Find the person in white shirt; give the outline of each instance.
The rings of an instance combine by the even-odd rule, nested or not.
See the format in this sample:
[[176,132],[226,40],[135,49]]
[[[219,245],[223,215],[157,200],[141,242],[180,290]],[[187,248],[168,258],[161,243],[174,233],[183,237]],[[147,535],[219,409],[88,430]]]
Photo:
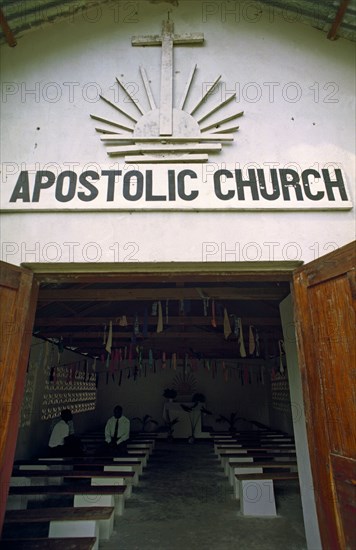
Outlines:
[[126,442],[129,438],[130,434],[130,423],[129,419],[122,414],[122,407],[118,405],[114,407],[113,416],[109,418],[106,424],[105,429],[105,441],[109,449],[113,450],[116,454],[117,452],[124,453],[126,450]]
[[73,417],[72,413],[68,408],[61,411],[61,420],[58,421],[53,428],[48,444],[49,449],[51,456],[74,456],[82,454],[81,444],[80,439],[74,436]]

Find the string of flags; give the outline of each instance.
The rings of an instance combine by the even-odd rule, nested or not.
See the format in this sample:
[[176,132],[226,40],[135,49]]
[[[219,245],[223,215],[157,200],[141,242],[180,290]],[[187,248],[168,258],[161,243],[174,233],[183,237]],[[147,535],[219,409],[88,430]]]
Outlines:
[[[44,364],[49,363],[49,382],[55,386],[57,382],[57,371],[59,367],[66,368],[66,384],[71,385],[79,378],[89,381],[95,380],[97,388],[99,381],[99,375],[105,374],[106,384],[111,380],[120,386],[124,378],[135,381],[139,378],[163,369],[171,369],[175,371],[179,367],[183,367],[185,374],[202,369],[210,374],[214,380],[220,373],[226,383],[233,379],[238,379],[242,386],[254,383],[265,385],[266,364],[259,364],[249,365],[245,362],[241,362],[244,356],[235,360],[227,360],[198,357],[191,353],[180,354],[176,352],[169,354],[165,351],[144,350],[144,348],[132,342],[127,346],[116,348],[112,347],[112,323],[109,323],[108,333],[105,339],[106,343],[105,349],[99,358],[84,358],[78,361],[66,363],[61,363],[62,352],[58,351],[57,345],[47,343],[43,355]],[[255,328],[251,326],[249,330],[249,353],[255,353],[258,346],[258,341]],[[278,345],[280,353],[278,358],[279,364],[279,373],[283,376],[285,369],[283,361],[285,354],[284,340],[279,340]],[[272,382],[277,375],[275,364],[271,372]],[[104,369],[97,370],[98,363],[104,365]],[[238,321],[236,326],[240,326]]]

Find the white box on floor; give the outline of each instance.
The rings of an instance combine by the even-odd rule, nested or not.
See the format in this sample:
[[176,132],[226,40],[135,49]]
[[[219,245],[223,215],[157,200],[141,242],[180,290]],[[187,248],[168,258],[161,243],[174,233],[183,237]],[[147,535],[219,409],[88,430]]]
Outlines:
[[273,480],[255,480],[251,481],[241,480],[239,489],[240,491],[241,513],[246,516],[263,516],[276,517],[276,508],[274,494]]

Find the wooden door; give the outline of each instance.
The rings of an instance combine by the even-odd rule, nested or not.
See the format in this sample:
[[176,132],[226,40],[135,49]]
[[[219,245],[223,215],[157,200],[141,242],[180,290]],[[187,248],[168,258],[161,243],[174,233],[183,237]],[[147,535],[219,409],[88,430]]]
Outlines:
[[1,420],[0,425],[0,532],[2,527],[8,491],[8,486],[12,468],[16,444],[25,379],[26,370],[31,342],[32,330],[36,307],[38,289],[31,271],[0,262],[0,416]]
[[347,550],[356,548],[356,532],[355,528],[356,508],[356,406],[355,302],[356,294],[355,269],[355,242],[297,269],[294,275],[293,295],[294,299],[298,348],[303,387],[309,448],[321,538],[324,550]]

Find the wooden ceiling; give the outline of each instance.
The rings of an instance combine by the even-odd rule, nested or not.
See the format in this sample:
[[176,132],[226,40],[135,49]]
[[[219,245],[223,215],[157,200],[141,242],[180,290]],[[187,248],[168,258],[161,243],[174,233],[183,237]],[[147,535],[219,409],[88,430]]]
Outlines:
[[[224,358],[235,359],[239,357],[237,339],[234,329],[236,317],[241,318],[246,349],[248,349],[249,325],[258,330],[262,358],[274,356],[278,349],[278,340],[282,338],[282,332],[279,313],[279,304],[290,292],[289,275],[285,274],[271,274],[261,282],[261,277],[228,275],[176,274],[167,277],[156,275],[126,274],[119,276],[82,275],[74,278],[66,276],[39,276],[40,288],[34,330],[36,336],[57,341],[62,339],[64,346],[89,355],[101,357],[105,352],[104,331],[107,335],[110,320],[113,326],[113,349],[129,347],[132,342],[135,346],[141,346],[144,354],[152,348],[154,355],[162,352],[184,354],[202,358]],[[154,302],[161,302],[163,317],[163,332],[157,332],[158,315],[154,311]],[[225,307],[228,312],[232,333],[226,340],[224,335],[223,316]],[[127,326],[120,326],[121,316],[126,316]],[[213,304],[215,311],[216,327],[212,326]]]

